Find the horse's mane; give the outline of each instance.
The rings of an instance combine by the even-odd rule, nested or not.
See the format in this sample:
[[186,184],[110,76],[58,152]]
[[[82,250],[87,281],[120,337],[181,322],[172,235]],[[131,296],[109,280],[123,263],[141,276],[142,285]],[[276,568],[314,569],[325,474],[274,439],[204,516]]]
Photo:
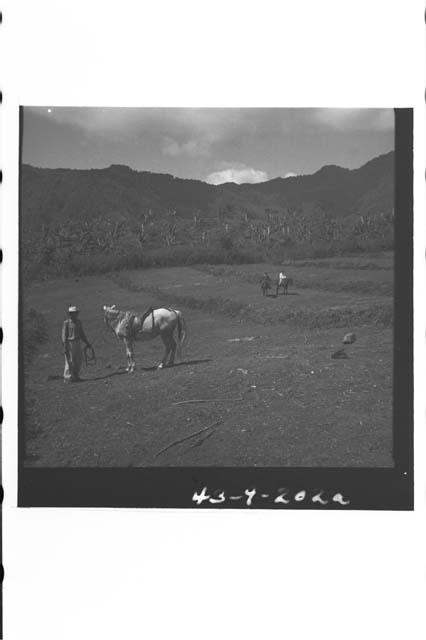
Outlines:
[[104,318],[113,329],[128,315],[132,315],[133,312],[120,310],[115,307],[108,307],[104,308]]
[[115,319],[119,317],[122,314],[127,313],[123,311],[118,309],[117,309],[115,305],[111,307],[104,306],[104,315],[109,319]]
[[106,322],[113,331],[118,337],[134,337],[138,332],[142,330],[143,324],[148,315],[153,314],[154,310],[151,306],[145,313],[138,313],[132,310],[123,311],[118,309],[114,305],[111,307],[104,307],[104,317]]

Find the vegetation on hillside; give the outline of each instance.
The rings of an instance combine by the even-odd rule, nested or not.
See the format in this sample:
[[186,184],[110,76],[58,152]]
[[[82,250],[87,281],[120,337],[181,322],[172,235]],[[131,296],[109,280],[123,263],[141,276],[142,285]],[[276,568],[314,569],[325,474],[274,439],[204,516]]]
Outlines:
[[393,207],[393,153],[380,157],[353,171],[336,167],[325,167],[314,175],[274,180],[257,185],[223,185],[216,187],[199,181],[175,179],[171,176],[132,171],[127,167],[113,166],[104,170],[83,171],[39,169],[23,166],[21,198],[21,246],[24,277],[28,279],[89,273],[97,273],[129,268],[252,262],[266,259],[278,262],[291,259],[316,258],[358,252],[387,250],[393,247],[394,212]]

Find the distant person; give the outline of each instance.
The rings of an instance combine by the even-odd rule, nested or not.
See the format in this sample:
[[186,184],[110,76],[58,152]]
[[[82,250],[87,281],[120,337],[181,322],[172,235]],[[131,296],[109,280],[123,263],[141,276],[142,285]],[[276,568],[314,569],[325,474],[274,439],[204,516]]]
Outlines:
[[268,273],[264,272],[261,283],[261,287],[262,293],[265,296],[271,287],[272,286],[271,279]]
[[285,296],[288,292],[288,288],[290,284],[293,284],[292,279],[287,276],[282,272],[284,271],[280,271],[278,278],[276,282],[276,296],[278,296],[279,290],[281,287]]
[[81,340],[90,348],[91,346],[84,332],[82,324],[79,318],[79,309],[75,306],[70,306],[68,310],[69,317],[64,321],[62,331],[62,341],[64,349],[65,360],[64,377],[64,382],[77,382],[81,380],[80,373],[83,359],[83,355],[81,345]]
[[279,273],[278,284],[279,286],[283,285],[287,279],[287,277],[282,271]]

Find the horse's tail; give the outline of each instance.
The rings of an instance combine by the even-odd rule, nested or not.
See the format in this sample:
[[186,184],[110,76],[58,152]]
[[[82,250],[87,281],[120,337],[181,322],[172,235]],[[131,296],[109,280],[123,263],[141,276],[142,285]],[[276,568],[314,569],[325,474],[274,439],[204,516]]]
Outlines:
[[186,339],[187,335],[186,323],[182,314],[180,311],[176,311],[177,317],[178,340],[177,343],[177,354],[180,359],[182,352],[183,344]]

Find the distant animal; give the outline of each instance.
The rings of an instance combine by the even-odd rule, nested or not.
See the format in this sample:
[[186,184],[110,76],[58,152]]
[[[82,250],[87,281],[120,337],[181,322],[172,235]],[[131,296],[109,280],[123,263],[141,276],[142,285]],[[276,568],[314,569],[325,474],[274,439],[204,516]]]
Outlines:
[[262,279],[261,284],[261,288],[263,296],[266,296],[267,292],[272,288],[272,283],[271,279],[268,274],[265,273]]
[[281,272],[280,271],[276,284],[276,296],[278,296],[280,288],[283,290],[284,295],[288,295],[288,289],[289,285],[293,285],[293,280],[285,275]]
[[[134,341],[147,341],[160,336],[165,346],[165,352],[162,360],[158,366],[160,368],[173,365],[176,352],[180,358],[183,345],[187,335],[186,325],[182,314],[179,310],[167,308],[149,309],[144,314],[116,309],[116,305],[108,306],[104,305],[103,310],[105,323],[125,345],[127,357],[127,366],[126,371],[131,373],[135,371],[136,363],[133,353]],[[177,343],[174,337],[175,329],[177,329]]]

